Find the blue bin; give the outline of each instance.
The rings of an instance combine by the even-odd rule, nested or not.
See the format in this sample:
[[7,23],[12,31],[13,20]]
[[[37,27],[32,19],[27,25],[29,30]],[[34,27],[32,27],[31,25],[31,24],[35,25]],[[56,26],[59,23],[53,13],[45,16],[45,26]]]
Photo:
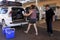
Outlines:
[[5,29],[10,28],[8,27],[2,27],[2,34],[6,35],[5,34]]
[[8,28],[5,30],[6,36],[7,39],[12,38],[16,37],[15,36],[15,29],[13,28]]

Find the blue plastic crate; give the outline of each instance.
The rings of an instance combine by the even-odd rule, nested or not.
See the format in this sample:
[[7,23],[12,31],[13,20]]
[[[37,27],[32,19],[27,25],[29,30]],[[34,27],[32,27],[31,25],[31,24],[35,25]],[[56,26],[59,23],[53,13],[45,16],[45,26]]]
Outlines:
[[5,29],[10,28],[8,27],[2,27],[2,34],[6,35],[5,34]]
[[15,29],[13,28],[9,28],[5,30],[6,36],[6,38],[14,38],[15,36]]

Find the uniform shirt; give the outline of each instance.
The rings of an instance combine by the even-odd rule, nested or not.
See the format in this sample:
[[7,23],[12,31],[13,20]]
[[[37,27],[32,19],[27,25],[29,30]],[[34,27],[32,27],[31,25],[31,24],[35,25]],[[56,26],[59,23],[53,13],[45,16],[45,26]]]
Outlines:
[[53,19],[53,15],[55,15],[54,11],[50,8],[49,10],[46,10],[46,21],[49,21]]

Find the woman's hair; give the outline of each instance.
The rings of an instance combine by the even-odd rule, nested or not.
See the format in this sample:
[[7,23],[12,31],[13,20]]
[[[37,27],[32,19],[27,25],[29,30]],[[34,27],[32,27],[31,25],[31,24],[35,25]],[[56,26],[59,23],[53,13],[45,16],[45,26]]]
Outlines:
[[59,9],[60,7],[58,6],[55,8]]
[[30,7],[31,9],[35,9],[37,7],[35,5],[31,5]]
[[47,4],[46,6],[45,4],[45,7],[49,7],[51,6]]

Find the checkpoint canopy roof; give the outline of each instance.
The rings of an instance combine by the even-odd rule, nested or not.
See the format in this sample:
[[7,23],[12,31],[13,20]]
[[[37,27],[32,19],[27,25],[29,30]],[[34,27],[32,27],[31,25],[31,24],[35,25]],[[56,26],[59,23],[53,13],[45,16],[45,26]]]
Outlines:
[[18,2],[8,1],[1,1],[0,4],[0,6],[5,6],[3,5],[8,6],[22,6],[22,3]]

